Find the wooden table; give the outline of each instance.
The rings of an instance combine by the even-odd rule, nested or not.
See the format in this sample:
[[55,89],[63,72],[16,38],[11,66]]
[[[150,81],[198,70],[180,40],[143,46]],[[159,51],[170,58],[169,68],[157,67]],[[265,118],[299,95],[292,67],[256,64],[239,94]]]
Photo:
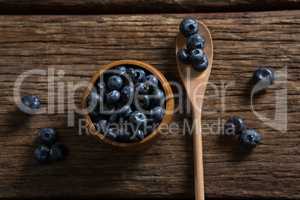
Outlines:
[[[190,122],[191,116],[184,111],[174,114],[174,122],[179,124],[179,133],[163,135],[151,148],[137,153],[114,151],[85,135],[78,135],[78,127],[68,127],[67,107],[72,105],[67,96],[72,86],[82,81],[88,81],[95,70],[112,61],[122,59],[138,59],[153,65],[162,71],[170,81],[179,81],[176,69],[174,42],[178,29],[178,25],[184,16],[191,15],[206,23],[211,31],[214,42],[214,63],[204,103],[203,127],[204,137],[205,180],[206,194],[207,198],[218,198],[239,199],[243,198],[300,199],[300,77],[299,73],[300,57],[300,14],[299,10],[281,11],[269,11],[268,6],[270,2],[277,7],[298,9],[300,1],[290,1],[286,4],[280,1],[264,1],[264,12],[251,12],[252,7],[260,9],[261,1],[224,1],[220,4],[205,1],[195,4],[195,10],[188,1],[182,1],[178,4],[158,0],[149,5],[145,3],[137,4],[136,9],[129,9],[127,13],[155,13],[164,9],[174,14],[113,14],[113,6],[124,8],[138,2],[127,0],[127,4],[116,0],[103,6],[100,0],[79,1],[75,0],[67,2],[50,0],[46,3],[39,1],[8,1],[0,0],[1,13],[23,14],[44,12],[48,14],[61,12],[65,9],[65,14],[87,12],[84,8],[90,9],[92,14],[110,13],[110,15],[60,15],[42,15],[26,16],[6,15],[0,16],[0,126],[0,198],[40,198],[44,197],[109,198],[193,199],[193,175],[192,144],[190,136],[182,134],[185,119]],[[13,88],[16,80],[23,72],[33,69],[52,70],[59,74],[64,70],[64,78],[56,76],[54,84],[49,85],[55,87],[48,97],[47,76],[32,76],[24,81],[21,90],[23,94],[35,94],[40,96],[45,106],[56,111],[60,107],[64,107],[64,112],[26,117],[17,112],[13,97]],[[251,111],[248,89],[251,76],[257,66],[270,66],[278,73],[287,71],[286,81],[279,81],[264,94],[255,100],[255,111],[269,118],[285,113],[283,109],[286,99],[287,111],[287,130],[276,131],[273,125],[267,125]],[[69,147],[70,155],[66,161],[50,165],[42,166],[36,164],[32,156],[38,129],[44,127],[56,127],[61,141]],[[257,129],[263,136],[263,143],[250,153],[242,153],[239,149],[237,139],[220,136],[222,124],[231,115],[238,115],[244,118],[249,126]],[[214,12],[199,14],[175,14],[175,12],[196,11],[203,6],[214,10],[247,9],[247,5],[251,5],[248,12]],[[64,83],[64,92],[58,93],[59,83]],[[82,94],[78,91],[75,95],[78,103]],[[47,101],[55,98],[55,103],[48,106]],[[157,11],[154,3],[161,6]]]

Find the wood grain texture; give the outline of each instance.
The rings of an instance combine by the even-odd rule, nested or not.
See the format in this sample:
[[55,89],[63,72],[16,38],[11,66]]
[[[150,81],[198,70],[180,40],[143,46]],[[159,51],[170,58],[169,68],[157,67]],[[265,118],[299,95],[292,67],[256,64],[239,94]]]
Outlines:
[[46,0],[42,1],[32,0],[0,0],[0,13],[3,14],[99,14],[110,13],[114,14],[119,13],[157,13],[188,12],[205,12],[228,11],[253,11],[262,10],[266,11],[272,10],[295,9],[300,9],[300,0],[111,0],[107,1],[101,0]]
[[[48,108],[64,107],[65,112],[71,103],[60,101],[68,99],[66,95],[67,87],[59,96],[57,90],[59,80],[67,84],[89,81],[93,73],[101,66],[120,59],[138,59],[153,65],[162,71],[170,81],[179,81],[174,51],[178,25],[184,15],[127,15],[109,16],[0,16],[0,127],[0,198],[49,197],[82,197],[171,198],[193,198],[193,159],[191,137],[182,135],[183,120],[192,118],[185,110],[174,115],[174,121],[179,123],[180,129],[177,133],[163,135],[152,147],[140,153],[126,152],[116,152],[87,136],[79,136],[77,128],[67,128],[67,114],[62,112],[54,114],[25,117],[17,113],[12,97],[14,82],[22,72],[32,69],[46,69],[65,70],[64,78],[56,77],[55,90],[47,94],[48,86],[46,76],[34,76],[27,78],[22,87],[22,93],[39,95],[44,103],[54,97],[56,102]],[[236,198],[278,198],[299,199],[300,189],[300,95],[300,79],[299,72],[300,54],[299,49],[300,31],[300,11],[295,11],[283,12],[209,14],[197,15],[210,29],[214,42],[214,61],[210,79],[211,83],[207,88],[202,121],[204,137],[205,184],[206,196],[213,198],[225,197]],[[263,123],[251,112],[249,98],[247,91],[252,73],[258,65],[269,65],[277,71],[287,66],[288,78],[287,89],[288,117],[288,130],[285,134],[277,131]],[[40,166],[35,163],[32,155],[37,129],[43,127],[56,127],[61,141],[70,148],[70,155],[66,161],[47,166]],[[258,130],[263,136],[263,142],[251,154],[241,153],[236,139],[226,138],[219,136],[218,125],[232,115],[238,115],[246,119],[247,125]],[[275,84],[262,96],[256,99],[255,109],[261,114],[272,117],[275,111],[275,95],[285,87],[280,84]],[[77,92],[75,102],[80,102],[82,92]],[[226,92],[213,89],[227,87]]]

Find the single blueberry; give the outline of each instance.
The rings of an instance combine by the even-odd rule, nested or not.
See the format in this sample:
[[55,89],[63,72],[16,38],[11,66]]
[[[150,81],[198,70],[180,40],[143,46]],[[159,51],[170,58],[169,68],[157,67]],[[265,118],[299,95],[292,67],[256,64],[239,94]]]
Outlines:
[[128,102],[132,97],[133,99],[134,93],[134,87],[130,86],[132,85],[126,85],[128,86],[124,86],[121,91],[121,99],[126,102]]
[[204,55],[204,53],[202,49],[193,49],[191,52],[191,62],[194,63],[192,64],[203,63],[205,53]]
[[155,76],[150,74],[151,75],[147,75],[146,77],[146,81],[151,83],[157,86],[158,84],[158,80]]
[[118,73],[121,75],[123,75],[127,73],[127,68],[124,66],[119,66],[117,69]]
[[107,120],[102,119],[100,120],[96,123],[94,124],[96,128],[97,131],[101,133],[105,133],[108,126],[108,124]]
[[119,90],[123,85],[123,81],[121,77],[117,75],[114,75],[110,77],[109,78],[107,82],[107,85],[110,90]]
[[119,134],[117,129],[115,128],[107,128],[107,130],[104,134],[104,136],[111,140],[116,140],[116,138],[117,138]]
[[156,88],[153,93],[152,93],[150,97],[151,97],[151,102],[150,102],[152,107],[155,106],[160,106],[164,105],[166,99],[165,95],[163,91],[157,88]]
[[208,59],[206,54],[204,54],[203,57],[203,61],[198,63],[193,64],[193,68],[197,71],[202,71],[206,69],[207,69],[208,65]]
[[41,143],[49,146],[53,144],[56,140],[57,138],[55,129],[51,128],[41,128],[38,133],[39,137]]
[[43,145],[38,146],[35,150],[34,153],[34,155],[36,160],[41,163],[45,163],[49,161],[49,153],[50,151],[48,147]]
[[134,74],[134,81],[137,82],[141,82],[145,81],[145,79],[146,75],[144,70],[142,69],[135,69]]
[[191,17],[190,17],[183,19],[180,25],[180,32],[186,37],[187,37],[196,33],[197,31],[198,33],[198,24],[197,20]]
[[203,37],[200,34],[196,33],[198,34],[194,34],[189,37],[188,36],[187,43],[187,48],[190,52],[191,51],[194,49],[203,49],[204,47],[205,41]]
[[125,119],[129,117],[130,117],[130,116],[132,112],[132,108],[128,105],[126,105],[122,107],[119,111],[120,117],[125,118]]
[[113,90],[106,95],[106,99],[107,103],[112,104],[113,104],[119,101],[120,97],[120,92],[116,90]]
[[146,123],[147,119],[145,115],[146,114],[141,113],[143,112],[138,111],[134,111],[130,116],[130,121],[135,124],[138,125],[140,125]]
[[21,99],[21,110],[25,112],[29,112],[27,113],[33,112],[39,109],[40,109],[41,105],[41,101],[40,101],[39,97],[35,96],[23,96]]
[[258,68],[253,74],[252,80],[254,93],[257,93],[264,90],[270,86],[271,85],[272,85],[275,79],[274,71],[268,68]]
[[149,89],[148,85],[143,82],[139,82],[141,83],[137,83],[135,89],[136,87],[135,91],[136,89],[136,95],[140,95],[140,94],[144,95],[142,94],[147,94],[149,90]]
[[64,144],[59,143],[55,143],[55,144],[51,146],[49,156],[51,161],[57,161],[64,160],[66,156],[67,150],[67,149]]
[[244,129],[240,135],[240,140],[241,144],[246,146],[253,147],[260,143],[262,138],[260,134],[254,129],[245,129],[245,131]]
[[139,129],[135,131],[137,132],[134,133],[134,135],[136,139],[141,141],[142,140],[145,138],[145,135],[143,131]]
[[246,126],[243,119],[239,117],[235,116],[231,117],[230,117],[224,125],[224,134],[227,135],[237,135],[241,134],[242,131],[246,129]]
[[187,49],[181,49],[177,52],[177,56],[180,62],[186,64],[190,63],[190,55]]
[[163,119],[164,115],[164,109],[162,107],[158,106],[150,110],[150,115],[152,119],[156,122],[157,122]]
[[94,110],[96,107],[100,102],[101,101],[103,101],[101,95],[100,97],[99,93],[96,88],[93,88],[90,93],[88,97],[87,98],[87,104],[88,106],[90,111]]

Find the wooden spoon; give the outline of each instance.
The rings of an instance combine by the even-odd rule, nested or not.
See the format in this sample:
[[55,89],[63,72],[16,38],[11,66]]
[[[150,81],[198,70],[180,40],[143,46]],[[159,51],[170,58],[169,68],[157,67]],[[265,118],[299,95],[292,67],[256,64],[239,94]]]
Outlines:
[[[204,184],[203,161],[202,145],[201,124],[201,117],[203,100],[207,84],[211,70],[212,66],[213,56],[213,45],[211,35],[208,29],[205,24],[199,22],[199,32],[205,40],[205,44],[204,51],[208,58],[208,68],[201,72],[194,70],[192,66],[188,64],[184,64],[180,62],[177,57],[177,67],[181,78],[184,84],[186,91],[188,97],[192,105],[193,109],[193,127],[195,127],[193,136],[194,154],[194,180],[195,200],[204,200]],[[186,47],[186,39],[180,32],[176,39],[176,55],[179,50]]]

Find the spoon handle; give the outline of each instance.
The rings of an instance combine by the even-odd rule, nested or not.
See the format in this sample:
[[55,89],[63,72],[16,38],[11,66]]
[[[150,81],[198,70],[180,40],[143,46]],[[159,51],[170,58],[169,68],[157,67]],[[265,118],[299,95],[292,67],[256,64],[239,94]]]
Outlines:
[[198,200],[204,200],[204,179],[203,160],[203,152],[202,143],[201,124],[201,114],[196,112],[193,117],[195,125],[195,128],[193,136],[194,154],[194,183],[195,199]]

